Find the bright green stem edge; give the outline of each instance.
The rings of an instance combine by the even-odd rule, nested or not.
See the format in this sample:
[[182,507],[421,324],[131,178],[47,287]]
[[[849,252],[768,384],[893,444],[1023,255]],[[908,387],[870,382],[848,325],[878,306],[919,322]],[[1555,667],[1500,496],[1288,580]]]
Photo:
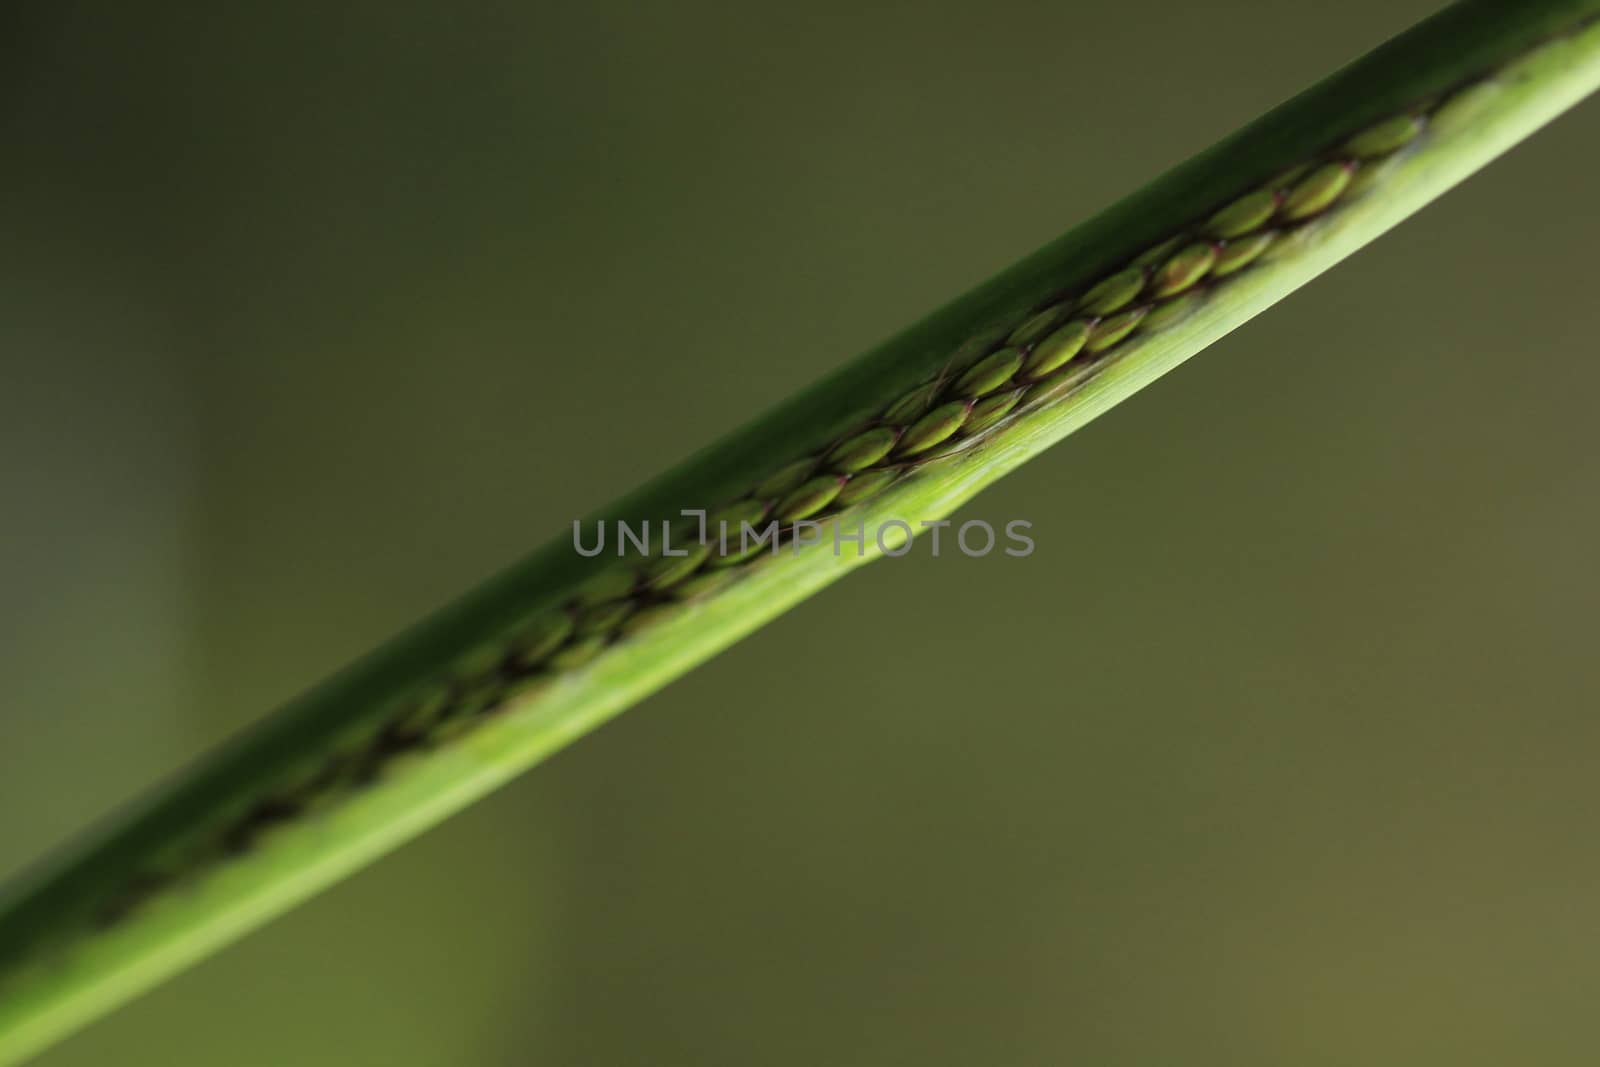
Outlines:
[[[0,1065],[18,1062],[440,821],[877,554],[833,556],[831,546],[774,559],[728,590],[569,677],[535,702],[492,720],[454,745],[419,755],[333,809],[285,826],[243,856],[104,932],[82,927],[81,906],[98,888],[127,876],[153,853],[245,803],[290,768],[382,713],[399,692],[413,689],[541,604],[555,604],[609,560],[580,558],[563,537],[285,708],[167,788],[14,885],[0,909]],[[1472,0],[1434,17],[1162,177],[979,288],[586,522],[641,522],[724,500],[848,426],[861,412],[928,378],[963,340],[1016,317],[1048,295],[1093,280],[1244,191],[1374,122],[1488,74],[1495,75],[1440,116],[1421,150],[1393,163],[1378,195],[1358,199],[1288,254],[1241,278],[1181,326],[1138,342],[1072,396],[971,450],[931,465],[850,515],[847,525],[941,518],[988,484],[1128,396],[1375,238],[1600,86],[1600,0]]]

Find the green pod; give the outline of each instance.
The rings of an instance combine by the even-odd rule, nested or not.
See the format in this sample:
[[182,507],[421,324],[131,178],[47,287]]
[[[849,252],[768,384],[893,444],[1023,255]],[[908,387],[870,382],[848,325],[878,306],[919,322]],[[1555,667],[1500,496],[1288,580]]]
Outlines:
[[1285,199],[1281,211],[1282,217],[1287,221],[1296,222],[1308,219],[1325,211],[1333,205],[1346,190],[1354,176],[1356,167],[1354,163],[1341,161],[1325,164],[1312,171],[1291,190]]
[[899,456],[912,456],[925,451],[952,436],[962,425],[968,416],[969,408],[965,402],[951,402],[933,410],[913,424],[902,437],[896,451]]
[[744,525],[756,526],[766,517],[767,506],[759,500],[745,499],[722,509],[710,516],[707,521],[707,538],[711,547],[708,563],[713,566],[725,565],[749,557],[750,551],[741,552],[739,548],[740,536]]
[[581,608],[626,597],[633,591],[637,577],[632,568],[625,566],[615,566],[586,581],[575,594],[571,602],[576,607]]
[[1025,376],[1035,378],[1049,374],[1069,361],[1081,350],[1092,332],[1092,324],[1087,320],[1080,319],[1063,326],[1037,345],[1029,354],[1022,369]]
[[982,433],[997,424],[1017,404],[1024,390],[1014,389],[984,399],[975,404],[969,417],[963,427],[964,434],[970,437]]
[[575,621],[574,632],[580,638],[612,632],[633,612],[635,605],[631,600],[623,600],[595,606],[584,611]]
[[740,572],[736,570],[704,570],[675,585],[667,592],[677,600],[688,600],[713,594],[727,587],[739,578]]
[[810,456],[789,464],[773,475],[763,480],[753,491],[753,496],[765,500],[769,500],[784,495],[803,483],[811,474],[818,464],[817,457]]
[[1152,268],[1167,259],[1182,243],[1183,237],[1179,235],[1168,239],[1148,249],[1133,260],[1131,265],[1137,267]]
[[1095,328],[1084,348],[1091,353],[1101,353],[1119,343],[1135,330],[1148,313],[1150,308],[1143,306],[1129,310],[1100,322]]
[[1140,324],[1141,331],[1153,331],[1166,329],[1188,318],[1204,301],[1204,291],[1192,291],[1154,306]]
[[1104,316],[1122,309],[1134,300],[1145,286],[1147,272],[1141,267],[1129,267],[1105,279],[1090,289],[1084,296],[1079,309],[1087,315]]
[[899,436],[898,431],[892,427],[882,426],[860,433],[840,443],[829,452],[825,462],[830,469],[842,473],[852,473],[870,466],[887,455],[894,446]]
[[1411,143],[1425,128],[1426,122],[1421,116],[1408,114],[1395,117],[1371,127],[1346,141],[1344,151],[1362,160],[1371,160],[1392,154]]
[[831,474],[812,479],[792,492],[775,507],[773,517],[782,522],[792,522],[807,518],[815,514],[831,503],[838,494],[846,479],[838,475]]
[[900,477],[899,472],[893,469],[862,472],[851,477],[834,498],[834,504],[839,507],[848,507],[877,494]]
[[1275,231],[1267,230],[1252,235],[1228,242],[1220,251],[1212,271],[1213,277],[1220,278],[1233,274],[1252,263],[1274,243],[1278,235]]
[[1023,354],[1018,348],[1008,347],[995,352],[973,367],[957,381],[952,391],[953,395],[963,397],[977,397],[991,392],[1005,383],[1014,375],[1023,362]]
[[514,664],[525,669],[534,666],[555,651],[570,635],[574,629],[571,617],[565,611],[551,611],[541,615],[518,630],[511,643],[511,649],[508,659]]
[[576,669],[592,661],[603,651],[607,643],[607,635],[596,634],[578,639],[566,645],[550,658],[548,665],[551,671],[560,672]]
[[631,615],[622,625],[620,632],[623,637],[630,637],[661,623],[669,621],[684,614],[688,609],[681,603],[668,602],[649,605]]
[[682,556],[662,556],[655,560],[645,572],[644,584],[648,589],[659,590],[669,588],[692,574],[705,562],[711,551],[710,543],[696,542],[682,549],[687,554]]
[[1211,242],[1200,242],[1189,245],[1173,256],[1157,269],[1151,280],[1150,295],[1155,298],[1171,296],[1187,290],[1200,281],[1211,269],[1217,259],[1217,249]]
[[895,425],[903,425],[915,419],[925,412],[938,392],[940,382],[932,381],[921,385],[905,394],[883,412],[882,421]]
[[1006,344],[1012,346],[1025,347],[1048,335],[1065,316],[1069,310],[1067,306],[1058,304],[1050,307],[1033,315],[1006,337]]
[[1256,191],[1231,203],[1213,214],[1204,226],[1205,232],[1218,238],[1232,239],[1253,231],[1266,224],[1277,211],[1280,200],[1279,194],[1272,188]]
[[443,716],[450,703],[450,690],[444,686],[436,686],[413,702],[398,716],[393,720],[393,728],[405,734],[425,734],[437,720]]

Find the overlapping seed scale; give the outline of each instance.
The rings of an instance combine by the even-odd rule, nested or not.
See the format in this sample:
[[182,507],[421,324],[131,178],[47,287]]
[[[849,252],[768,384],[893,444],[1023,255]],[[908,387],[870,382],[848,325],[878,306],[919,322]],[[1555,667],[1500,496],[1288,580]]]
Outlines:
[[1015,347],[1006,347],[990,355],[971,368],[956,382],[951,391],[953,395],[961,397],[979,397],[991,392],[1008,382],[1021,366],[1024,358],[1022,351]]

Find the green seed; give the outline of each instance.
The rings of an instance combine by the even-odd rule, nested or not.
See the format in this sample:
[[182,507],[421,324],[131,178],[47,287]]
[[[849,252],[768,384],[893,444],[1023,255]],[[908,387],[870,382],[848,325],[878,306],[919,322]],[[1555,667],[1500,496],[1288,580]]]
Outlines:
[[741,531],[746,524],[754,528],[765,517],[767,508],[761,501],[747,499],[724,508],[710,516],[707,521],[707,535],[711,549],[709,562],[715,566],[745,558],[751,553],[747,551],[741,553],[739,547]]
[[897,455],[908,456],[921,453],[952,436],[962,425],[968,416],[969,410],[967,404],[953,401],[930,412],[911,426],[900,440]]
[[1132,261],[1132,266],[1149,268],[1157,265],[1169,257],[1181,244],[1182,236],[1170,238],[1147,250]]
[[1145,331],[1155,331],[1168,328],[1189,317],[1204,301],[1204,293],[1200,291],[1193,291],[1155,306],[1142,322],[1140,328]]
[[882,421],[896,425],[903,425],[915,419],[927,410],[938,390],[940,382],[930,382],[919,386],[904,395],[887,409],[882,416]]
[[1022,395],[1023,390],[1015,389],[984,399],[975,405],[970,416],[962,428],[968,437],[984,432],[1000,421],[1017,403]]
[[1351,163],[1337,162],[1323,165],[1310,173],[1289,193],[1283,204],[1282,215],[1288,221],[1301,221],[1325,211],[1335,203],[1348,186],[1355,172],[1355,165]]
[[624,623],[620,631],[623,636],[632,636],[655,625],[669,621],[684,614],[686,609],[682,603],[662,603],[648,606],[630,616]]
[[1352,137],[1345,143],[1344,150],[1361,159],[1370,160],[1391,154],[1406,146],[1420,134],[1426,125],[1422,117],[1411,115],[1402,115],[1380,123]]
[[619,599],[632,593],[637,577],[630,567],[618,566],[601,573],[583,584],[573,598],[573,604],[578,607],[584,607]]
[[898,431],[890,427],[878,427],[850,438],[836,446],[827,456],[826,463],[830,469],[843,473],[852,473],[870,466],[888,454],[898,438]]
[[740,572],[736,570],[708,570],[695,575],[670,589],[670,595],[680,600],[688,600],[712,594],[730,585],[740,577]]
[[878,470],[860,473],[852,477],[835,497],[834,504],[840,507],[847,507],[877,494],[898,478],[899,472],[895,470]]
[[635,608],[634,602],[623,600],[590,608],[583,612],[576,621],[574,629],[577,636],[581,638],[613,631]]
[[1141,306],[1104,320],[1096,326],[1085,347],[1090,353],[1100,353],[1121,342],[1136,328],[1149,312],[1149,308]]
[[687,554],[683,556],[663,556],[653,562],[644,574],[644,585],[653,590],[666,589],[693,574],[710,555],[711,544],[695,542],[681,548]]
[[497,672],[505,656],[505,648],[498,644],[490,644],[472,650],[457,663],[454,672],[455,677],[463,682],[473,680]]
[[1213,269],[1213,276],[1219,278],[1231,275],[1247,266],[1261,255],[1277,238],[1276,232],[1269,230],[1228,242],[1221,250]]
[[1006,338],[1006,343],[1012,346],[1025,347],[1045,336],[1064,318],[1069,308],[1063,305],[1056,305],[1039,312],[1028,319]]
[[1278,175],[1271,181],[1267,183],[1268,187],[1279,190],[1283,190],[1297,183],[1311,171],[1313,164],[1309,162],[1302,162],[1291,167]]
[[1008,347],[994,353],[969,370],[953,387],[953,395],[964,397],[977,397],[991,392],[1008,381],[1022,364],[1023,354],[1018,348]]
[[1048,374],[1068,362],[1082,349],[1092,330],[1091,323],[1086,320],[1075,320],[1054,332],[1031,351],[1022,369],[1026,376],[1036,378]]
[[[743,561],[761,550],[767,538],[767,528],[759,525],[766,516],[767,510],[763,502],[746,499],[719,511],[708,519],[708,536],[715,547],[709,562],[711,566],[726,566]],[[750,527],[751,533],[743,533],[746,526]]]
[[1130,267],[1107,278],[1090,289],[1083,298],[1080,307],[1083,313],[1098,316],[1108,315],[1128,305],[1143,289],[1146,279],[1145,269],[1141,267]]
[[508,705],[529,700],[539,695],[552,686],[556,680],[554,675],[546,673],[518,679],[508,685],[501,698],[501,704]]
[[533,666],[555,651],[572,632],[574,626],[568,613],[556,611],[543,614],[519,630],[513,639],[510,659],[516,664],[524,668]]
[[1219,210],[1208,221],[1205,226],[1206,233],[1229,240],[1255,230],[1268,222],[1276,212],[1279,204],[1279,196],[1274,189],[1263,189],[1248,195]]
[[576,641],[567,645],[549,659],[549,667],[552,671],[561,672],[575,669],[591,661],[603,651],[607,643],[607,637],[603,635],[593,635]]
[[769,500],[786,494],[804,482],[810,475],[817,465],[817,458],[807,457],[786,466],[759,484],[753,492],[753,496],[765,500]]
[[1156,271],[1151,283],[1151,296],[1158,298],[1174,295],[1190,288],[1206,275],[1215,263],[1217,251],[1213,243],[1193,243],[1175,255]]
[[436,686],[410,706],[409,710],[395,720],[399,730],[405,733],[425,733],[444,713],[449,706],[450,694],[448,687]]
[[1071,384],[1081,381],[1088,370],[1087,366],[1076,366],[1068,365],[1047,376],[1041,378],[1027,387],[1023,394],[1022,402],[1031,404],[1047,399],[1055,399],[1064,394]]
[[829,474],[811,480],[795,490],[778,504],[773,517],[782,522],[791,522],[810,517],[823,509],[836,497],[845,480],[837,475]]

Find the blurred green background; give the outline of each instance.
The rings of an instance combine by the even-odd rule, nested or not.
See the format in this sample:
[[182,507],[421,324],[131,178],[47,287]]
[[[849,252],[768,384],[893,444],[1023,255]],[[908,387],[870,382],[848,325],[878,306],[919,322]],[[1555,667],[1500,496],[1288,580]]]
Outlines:
[[[1367,252],[970,504],[963,516],[1035,521],[1035,556],[888,560],[836,586],[474,809],[43,1057],[40,1065],[498,1065],[1591,1064],[1600,1034],[1600,857],[1594,845],[1600,509],[1593,441],[1600,303],[1593,298],[1600,109],[1591,103]],[[1431,0],[904,4],[295,3],[213,6],[168,3],[11,5],[0,18],[0,443],[0,873],[9,872],[384,637],[685,454],[975,283],[1168,166],[1433,10]]]

